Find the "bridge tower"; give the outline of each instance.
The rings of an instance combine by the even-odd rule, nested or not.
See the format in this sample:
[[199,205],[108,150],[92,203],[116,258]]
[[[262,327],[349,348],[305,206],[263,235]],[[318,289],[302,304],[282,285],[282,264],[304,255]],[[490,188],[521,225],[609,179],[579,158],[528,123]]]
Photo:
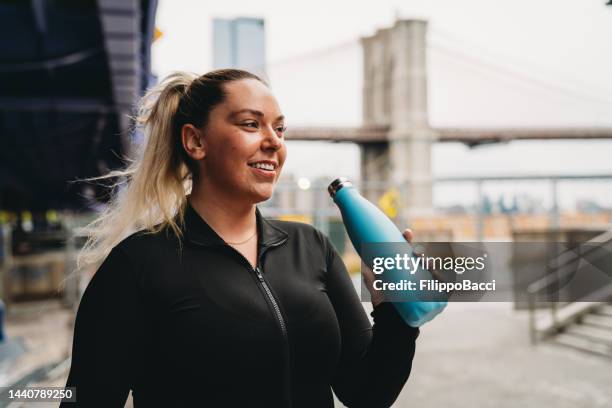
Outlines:
[[364,76],[363,93],[363,126],[384,126],[389,128],[387,141],[363,143],[361,147],[361,178],[363,185],[362,190],[367,198],[375,202],[383,191],[373,185],[369,186],[367,182],[386,181],[402,191],[402,199],[407,205],[404,217],[430,212],[432,208],[431,146],[435,139],[435,133],[431,128],[428,121],[427,95],[426,50],[427,21],[419,20],[399,20],[391,27],[378,30],[374,35],[362,38]]

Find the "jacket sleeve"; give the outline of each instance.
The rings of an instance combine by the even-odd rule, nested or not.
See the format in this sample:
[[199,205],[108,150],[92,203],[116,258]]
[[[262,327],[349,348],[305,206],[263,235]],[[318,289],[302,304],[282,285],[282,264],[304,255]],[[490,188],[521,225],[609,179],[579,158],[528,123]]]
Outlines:
[[406,324],[396,310],[392,303],[384,302],[376,306],[371,314],[375,323],[372,328],[345,266],[340,256],[327,237],[322,234],[327,255],[328,276],[327,281],[328,294],[336,313],[341,333],[342,348],[339,364],[332,382],[332,387],[336,395],[344,405],[350,408],[366,407],[371,408],[390,407],[397,398],[410,374],[415,350],[415,342],[420,330]]
[[132,374],[130,358],[135,348],[139,321],[139,305],[133,270],[125,251],[118,247],[114,247],[89,282],[80,302],[75,320],[71,365],[67,381],[65,387],[75,387],[76,403],[62,402],[59,407],[123,407],[130,390]]

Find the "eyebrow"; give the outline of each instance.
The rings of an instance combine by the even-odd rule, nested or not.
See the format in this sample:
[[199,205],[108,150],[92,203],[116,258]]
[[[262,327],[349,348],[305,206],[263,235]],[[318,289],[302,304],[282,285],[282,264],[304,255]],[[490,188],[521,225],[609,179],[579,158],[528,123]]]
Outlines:
[[[243,109],[238,111],[232,112],[228,117],[233,118],[237,116],[242,113],[250,113],[254,115],[259,117],[263,117],[264,116],[263,112],[257,110],[251,109]],[[277,117],[275,121],[285,120],[285,115],[279,115],[281,116]]]

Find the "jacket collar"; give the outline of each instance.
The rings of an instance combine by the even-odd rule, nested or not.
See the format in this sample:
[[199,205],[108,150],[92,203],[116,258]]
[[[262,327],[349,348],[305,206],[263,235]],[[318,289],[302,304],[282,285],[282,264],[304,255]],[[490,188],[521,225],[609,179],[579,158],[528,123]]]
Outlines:
[[[225,241],[217,234],[199,214],[187,199],[184,219],[183,232],[186,239],[195,244],[204,246],[219,245],[225,245]],[[256,205],[256,217],[257,231],[259,242],[258,246],[264,246],[262,247],[273,246],[283,243],[288,237],[288,233],[282,229],[274,225],[268,220],[264,218]]]

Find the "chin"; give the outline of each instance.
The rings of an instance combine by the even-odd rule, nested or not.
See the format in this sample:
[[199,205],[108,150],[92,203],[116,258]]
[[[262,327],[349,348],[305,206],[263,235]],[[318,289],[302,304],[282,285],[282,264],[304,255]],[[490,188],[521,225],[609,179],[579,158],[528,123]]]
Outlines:
[[264,190],[252,192],[254,197],[253,199],[256,204],[262,202],[269,200],[272,197],[273,193],[273,189],[271,188],[268,190]]

